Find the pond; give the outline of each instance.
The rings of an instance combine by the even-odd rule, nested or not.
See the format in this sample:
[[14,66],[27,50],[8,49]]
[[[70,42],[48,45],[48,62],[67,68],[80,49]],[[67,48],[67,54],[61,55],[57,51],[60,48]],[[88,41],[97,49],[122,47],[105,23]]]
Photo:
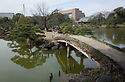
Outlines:
[[50,82],[50,80],[49,78],[51,73],[53,74],[53,78],[51,82],[62,82],[62,77],[66,74],[79,74],[82,69],[89,68],[94,68],[92,69],[100,68],[100,64],[87,58],[84,56],[79,52],[72,48],[70,52],[71,56],[70,58],[67,58],[67,53],[66,49],[55,50],[43,51],[37,48],[35,47],[37,46],[30,45],[27,43],[21,42],[21,43],[9,41],[7,41],[0,39],[0,77],[0,82]]
[[95,29],[94,31],[94,35],[97,39],[108,43],[120,48],[124,48],[125,50],[125,28],[111,28],[107,29]]

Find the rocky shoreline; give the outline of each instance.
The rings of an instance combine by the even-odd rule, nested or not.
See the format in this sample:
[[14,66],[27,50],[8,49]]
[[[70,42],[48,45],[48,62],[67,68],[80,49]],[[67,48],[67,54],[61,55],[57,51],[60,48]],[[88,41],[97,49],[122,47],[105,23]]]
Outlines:
[[11,35],[9,34],[11,33],[7,32],[3,34],[0,34],[0,39],[5,39],[9,37]]
[[62,43],[52,42],[51,41],[47,44],[43,44],[39,46],[40,49],[44,51],[51,50],[61,49],[66,48],[65,44]]
[[62,78],[63,82],[117,82],[115,77],[112,73],[108,72],[106,72],[102,69],[97,68],[99,69],[91,69],[90,68],[82,70],[80,74],[68,74],[66,75]]

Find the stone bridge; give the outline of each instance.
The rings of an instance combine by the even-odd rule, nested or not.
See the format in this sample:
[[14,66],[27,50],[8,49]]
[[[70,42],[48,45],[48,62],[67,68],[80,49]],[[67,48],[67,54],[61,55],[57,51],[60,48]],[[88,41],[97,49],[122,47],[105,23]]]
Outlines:
[[[98,41],[91,38],[86,37],[82,36],[74,35],[65,35],[67,36],[61,35],[57,35],[53,37],[55,40],[55,41],[60,42],[66,43],[66,44],[71,46],[75,48],[89,58],[93,59],[92,53],[97,53],[92,50],[96,50],[99,51],[99,52],[113,60],[122,67],[125,72],[125,52],[122,52],[115,49],[103,43]],[[67,48],[67,51],[69,51],[69,48]],[[71,55],[67,54],[68,57]]]
[[[99,55],[104,55],[108,57],[114,61],[123,68],[123,69],[125,73],[125,52],[122,52],[115,49],[103,43],[93,39],[94,38],[89,38],[84,36],[76,35],[66,35],[60,34],[53,32],[45,32],[46,38],[46,39],[55,41],[59,42],[63,42],[69,45],[70,45],[75,48],[89,58],[93,59],[93,54],[92,56],[93,52],[95,54],[98,52],[102,53]],[[69,48],[67,47],[68,52],[70,50],[68,50]],[[69,56],[68,53],[67,56]]]

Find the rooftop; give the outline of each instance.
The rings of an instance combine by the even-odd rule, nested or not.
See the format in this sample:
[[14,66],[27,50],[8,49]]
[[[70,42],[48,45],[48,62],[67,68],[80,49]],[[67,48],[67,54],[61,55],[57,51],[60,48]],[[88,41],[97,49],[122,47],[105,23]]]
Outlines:
[[75,22],[89,22],[91,18],[92,17],[84,17],[79,20]]

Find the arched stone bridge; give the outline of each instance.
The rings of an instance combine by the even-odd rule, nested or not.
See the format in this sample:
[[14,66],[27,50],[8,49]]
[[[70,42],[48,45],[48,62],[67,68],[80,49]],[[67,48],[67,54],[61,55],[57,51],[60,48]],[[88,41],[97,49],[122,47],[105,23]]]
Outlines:
[[92,50],[96,50],[100,52],[104,55],[108,57],[113,60],[122,67],[125,72],[125,52],[121,52],[105,44],[91,38],[85,37],[84,36],[72,35],[67,36],[61,35],[56,35],[56,36],[52,38],[56,39],[54,40],[58,42],[63,42],[67,44],[72,46],[78,50],[82,53],[89,58],[93,59],[91,58],[93,58],[91,54],[93,53],[97,53]]

